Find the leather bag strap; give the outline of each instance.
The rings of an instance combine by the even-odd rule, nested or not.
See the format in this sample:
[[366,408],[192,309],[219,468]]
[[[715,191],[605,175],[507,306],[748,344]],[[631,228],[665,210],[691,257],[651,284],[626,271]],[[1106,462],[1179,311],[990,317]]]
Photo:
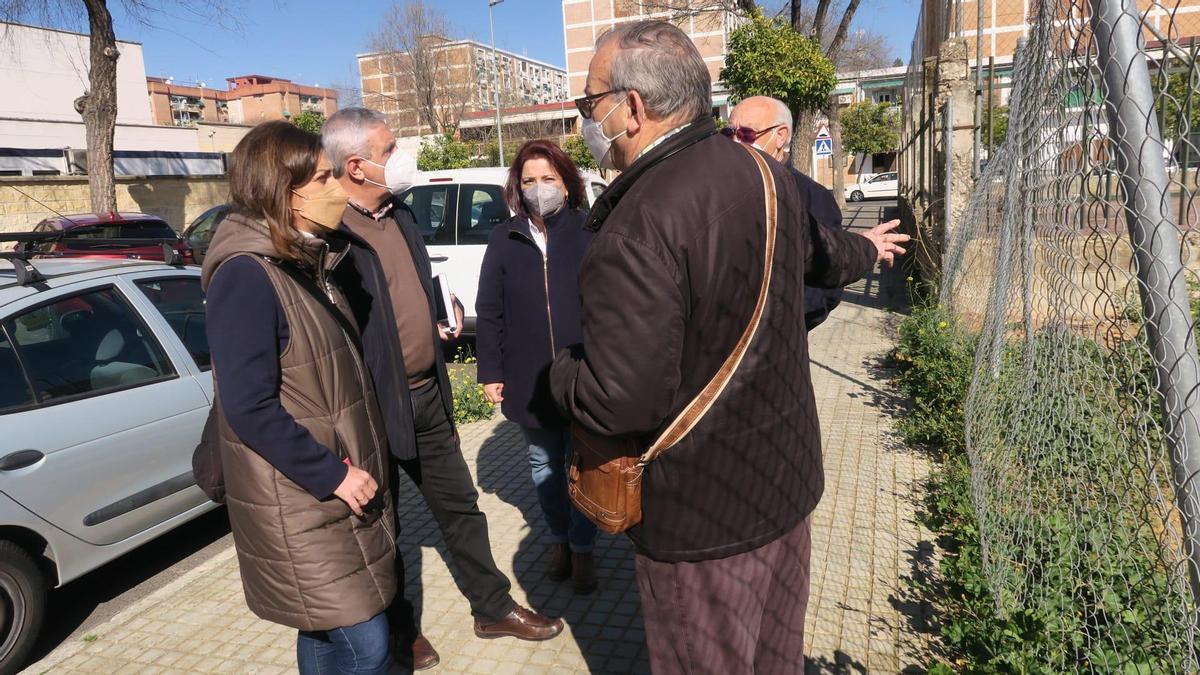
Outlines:
[[768,295],[774,259],[777,224],[777,196],[774,178],[766,159],[749,145],[742,145],[754,159],[761,174],[765,196],[766,225],[764,271],[756,305],[750,321],[733,350],[709,383],[704,388],[681,412],[640,457],[638,464],[645,465],[676,444],[694,428],[711,407],[730,381],[743,359],[760,325]]

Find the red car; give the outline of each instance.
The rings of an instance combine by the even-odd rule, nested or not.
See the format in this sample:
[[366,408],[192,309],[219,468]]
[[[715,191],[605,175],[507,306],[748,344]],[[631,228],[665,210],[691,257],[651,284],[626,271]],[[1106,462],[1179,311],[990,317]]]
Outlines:
[[183,264],[195,264],[195,257],[190,246],[169,224],[159,217],[143,213],[114,212],[106,214],[61,215],[44,219],[33,229],[35,233],[62,232],[62,237],[34,245],[36,257],[138,259],[164,261],[163,244],[168,244],[175,250]]

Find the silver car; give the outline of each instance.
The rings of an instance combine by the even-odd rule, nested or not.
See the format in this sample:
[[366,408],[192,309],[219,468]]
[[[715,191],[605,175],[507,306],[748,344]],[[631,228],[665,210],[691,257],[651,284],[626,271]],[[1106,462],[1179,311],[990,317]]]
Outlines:
[[18,669],[35,643],[45,610],[48,588],[67,583],[215,507],[194,483],[190,460],[212,401],[212,382],[199,269],[144,261],[78,260],[0,261],[0,673]]

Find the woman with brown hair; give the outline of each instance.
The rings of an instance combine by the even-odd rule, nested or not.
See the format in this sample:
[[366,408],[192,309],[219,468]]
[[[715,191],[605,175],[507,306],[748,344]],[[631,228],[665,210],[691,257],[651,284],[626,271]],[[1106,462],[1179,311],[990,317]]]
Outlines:
[[585,184],[577,168],[563,150],[550,141],[536,140],[523,144],[510,168],[504,197],[517,215],[492,230],[482,265],[476,305],[477,326],[478,377],[490,402],[501,403],[505,416],[521,426],[527,442],[533,480],[552,539],[547,576],[557,582],[571,577],[576,593],[591,593],[597,586],[592,553],[597,528],[572,506],[567,495],[568,429],[551,398],[547,376],[556,351],[582,342],[578,275],[583,254],[593,235],[584,229]]
[[283,121],[258,125],[234,148],[229,185],[235,209],[223,222],[204,261],[202,281],[207,291],[207,330],[214,366],[215,409],[228,508],[247,605],[261,618],[298,629],[297,655],[300,673],[384,673],[389,665],[388,626],[384,611],[396,593],[395,550],[385,478],[386,442],[372,386],[362,362],[355,325],[340,290],[330,281],[330,272],[345,256],[345,244],[330,233],[338,227],[347,199],[321,150],[319,137]]

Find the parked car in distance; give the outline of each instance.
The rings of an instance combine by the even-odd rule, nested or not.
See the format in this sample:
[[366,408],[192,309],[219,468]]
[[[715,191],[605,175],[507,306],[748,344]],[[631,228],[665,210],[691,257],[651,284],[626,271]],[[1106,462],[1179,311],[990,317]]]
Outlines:
[[232,210],[233,204],[222,204],[208,209],[193,221],[182,233],[182,238],[192,250],[194,258],[197,264],[202,264],[205,256],[219,225]]
[[59,233],[59,237],[31,245],[30,253],[36,257],[132,259],[164,261],[163,243],[170,245],[186,264],[195,263],[191,248],[169,224],[157,216],[133,212],[113,212],[105,214],[80,214],[55,216],[41,220],[32,231],[36,233]]
[[[412,210],[428,248],[434,274],[445,275],[453,291],[465,308],[464,333],[474,334],[476,317],[475,304],[483,255],[492,229],[512,216],[503,197],[503,188],[508,176],[508,168],[474,168],[421,172],[415,185],[399,195],[399,200]],[[608,185],[600,175],[584,171],[583,175],[589,207]]]
[[844,195],[847,200],[853,202],[859,202],[865,199],[878,198],[898,198],[898,172],[885,172],[877,175],[865,181],[848,185],[844,189]]
[[0,674],[19,671],[38,638],[50,588],[61,586],[216,507],[195,484],[190,461],[211,405],[213,391],[199,268],[142,261],[79,259],[32,259],[33,279],[24,260],[0,259],[0,428],[0,590]]

